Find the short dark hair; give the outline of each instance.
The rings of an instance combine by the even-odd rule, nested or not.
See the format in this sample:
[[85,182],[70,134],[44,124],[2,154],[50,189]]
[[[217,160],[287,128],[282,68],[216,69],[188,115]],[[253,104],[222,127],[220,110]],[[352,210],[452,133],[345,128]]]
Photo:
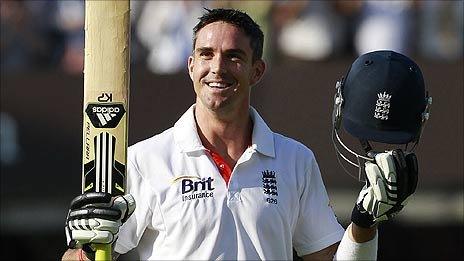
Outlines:
[[221,21],[231,24],[237,27],[243,31],[250,39],[250,44],[253,51],[252,59],[255,61],[262,58],[264,37],[263,33],[259,26],[249,15],[244,12],[234,9],[224,9],[220,8],[216,9],[212,9],[204,8],[207,12],[202,15],[199,19],[200,20],[197,24],[193,29],[193,51],[196,43],[197,33],[204,27],[209,24],[214,22]]

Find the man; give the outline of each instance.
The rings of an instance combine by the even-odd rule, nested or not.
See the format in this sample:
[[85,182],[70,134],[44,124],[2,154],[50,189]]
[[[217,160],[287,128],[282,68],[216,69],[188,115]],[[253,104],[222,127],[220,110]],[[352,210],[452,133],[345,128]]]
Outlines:
[[[361,259],[375,259],[377,248],[377,221],[362,227],[352,223],[346,231],[338,223],[332,209],[313,153],[302,144],[271,131],[256,111],[250,105],[250,93],[253,86],[262,78],[266,67],[262,57],[263,35],[257,24],[246,14],[235,10],[215,9],[206,11],[194,29],[193,53],[188,60],[189,73],[196,95],[196,102],[177,122],[173,127],[160,134],[132,146],[128,152],[128,195],[111,199],[107,195],[95,194],[84,199],[80,198],[73,201],[66,225],[69,246],[73,248],[64,253],[63,260],[92,260],[92,249],[89,243],[113,243],[114,257],[137,247],[141,259],[201,260],[212,259],[239,260],[255,260],[262,259],[291,260],[293,247],[304,260]],[[92,215],[80,215],[82,210],[93,210]],[[111,209],[115,215],[108,214]]]

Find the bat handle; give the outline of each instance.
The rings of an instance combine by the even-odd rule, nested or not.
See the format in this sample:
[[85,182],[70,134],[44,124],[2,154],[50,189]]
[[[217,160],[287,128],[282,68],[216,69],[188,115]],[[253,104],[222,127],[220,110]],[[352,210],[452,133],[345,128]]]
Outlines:
[[94,246],[96,251],[95,254],[95,261],[107,261],[112,260],[111,253],[112,255],[112,251],[111,244],[95,244]]

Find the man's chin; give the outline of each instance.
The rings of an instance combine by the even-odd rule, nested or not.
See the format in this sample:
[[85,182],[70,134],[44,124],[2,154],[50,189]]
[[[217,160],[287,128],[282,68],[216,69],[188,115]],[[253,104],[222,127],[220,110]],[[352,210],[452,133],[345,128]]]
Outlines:
[[229,99],[220,99],[222,100],[215,99],[213,102],[212,100],[205,102],[201,102],[203,108],[201,109],[205,109],[211,112],[213,112],[219,114],[224,114],[229,112],[233,110],[233,107]]

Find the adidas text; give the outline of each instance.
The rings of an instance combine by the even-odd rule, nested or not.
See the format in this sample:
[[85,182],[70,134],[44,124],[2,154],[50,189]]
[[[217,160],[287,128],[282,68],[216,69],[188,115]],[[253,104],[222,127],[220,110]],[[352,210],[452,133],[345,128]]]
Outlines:
[[119,113],[120,111],[121,110],[117,107],[99,107],[97,106],[92,108],[92,112],[97,113]]

